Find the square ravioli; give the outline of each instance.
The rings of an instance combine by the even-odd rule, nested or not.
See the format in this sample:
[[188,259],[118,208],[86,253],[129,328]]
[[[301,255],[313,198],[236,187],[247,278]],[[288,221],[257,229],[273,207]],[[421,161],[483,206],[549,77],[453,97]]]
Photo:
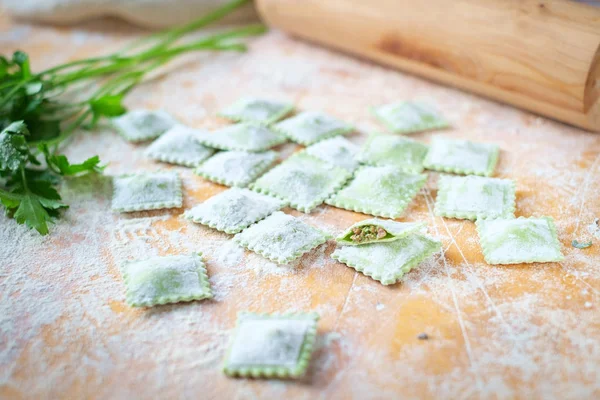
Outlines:
[[421,102],[397,102],[391,104],[381,105],[372,109],[373,114],[394,133],[409,133],[446,128],[450,126],[431,106]]
[[153,111],[140,109],[128,112],[111,120],[114,127],[127,141],[134,142],[140,142],[156,138],[177,124],[177,121],[169,114],[162,110]]
[[305,374],[314,349],[316,339],[318,315],[314,313],[290,313],[279,315],[240,313],[231,343],[225,359],[223,370],[226,375],[259,378],[297,378]]
[[184,216],[194,222],[199,223],[229,234],[234,234],[239,232],[256,222],[264,218],[285,206],[283,201],[251,191],[247,189],[236,188],[232,188],[210,198],[204,202],[185,212]]
[[146,155],[150,158],[159,161],[191,167],[195,167],[214,153],[213,149],[204,146],[197,141],[196,137],[199,133],[199,131],[180,125],[176,125],[152,143],[146,150]]
[[273,128],[295,142],[307,146],[322,140],[351,132],[353,127],[335,118],[320,112],[306,111],[276,124]]
[[227,107],[219,113],[220,116],[236,122],[255,122],[267,125],[277,121],[284,117],[288,114],[293,111],[294,107],[290,104],[285,102],[250,97],[246,97],[239,100],[233,104]]
[[126,300],[129,305],[135,307],[150,307],[155,305],[205,299],[213,297],[205,266],[200,254],[180,255],[161,257],[155,257],[145,260],[128,262],[123,265],[122,271],[126,288]]
[[335,207],[371,215],[390,218],[397,218],[401,216],[408,205],[414,198],[425,183],[427,178],[427,174],[415,174],[402,171],[390,166],[377,167],[373,166],[364,166],[357,170],[349,184],[325,201],[326,203]]
[[509,218],[514,217],[515,205],[515,184],[513,180],[470,176],[465,177],[441,175],[438,184],[438,192],[435,207],[435,215],[444,217],[474,220],[480,218]]
[[310,155],[316,157],[329,163],[345,169],[351,172],[355,170],[359,163],[354,159],[359,149],[356,145],[343,137],[339,136],[321,141],[306,148],[305,152]]
[[397,282],[408,272],[435,253],[441,250],[441,243],[427,236],[418,234],[412,234],[394,241],[381,243],[374,243],[357,246],[344,246],[335,250],[332,254],[332,258],[349,266],[369,277],[380,282],[384,285],[389,285]]
[[277,152],[271,151],[257,153],[241,151],[228,151],[218,153],[207,160],[196,169],[195,173],[208,180],[227,186],[246,187],[269,168],[274,163],[277,158]]
[[235,236],[233,240],[244,247],[261,255],[266,258],[279,264],[286,264],[298,258],[307,252],[326,242],[330,236],[296,218],[279,211],[277,211],[261,221],[251,226]]
[[476,224],[485,260],[488,264],[512,264],[542,262],[555,262],[562,261],[564,257],[561,252],[554,222],[550,217],[532,218],[525,218],[521,217],[516,219],[478,219]]
[[395,166],[406,171],[419,172],[423,171],[423,161],[428,151],[428,147],[420,142],[403,137],[384,134],[376,134],[369,137],[356,158],[362,163],[379,166]]
[[483,143],[476,143],[464,140],[454,139],[450,139],[437,137],[432,140],[430,148],[424,161],[425,168],[435,171],[469,175],[491,176],[497,163],[499,150],[498,145]]
[[222,150],[233,150],[255,152],[264,151],[270,148],[281,144],[287,141],[287,138],[280,134],[273,131],[265,126],[253,123],[241,123],[228,126],[217,130],[211,133],[205,132],[198,135],[198,141],[206,146]]
[[347,229],[335,239],[339,244],[348,245],[362,245],[370,243],[378,243],[394,241],[416,232],[425,228],[425,223],[419,222],[399,222],[392,220],[384,220],[376,218],[371,218],[355,223]]
[[182,193],[181,182],[177,173],[171,172],[156,172],[150,173],[129,174],[116,177],[113,180],[113,189],[112,208],[114,211],[127,212],[168,208],[178,208],[182,206]]
[[276,167],[258,179],[251,187],[255,191],[273,196],[288,202],[291,207],[307,213],[319,205],[346,182],[351,176],[350,172],[302,152],[293,155]]

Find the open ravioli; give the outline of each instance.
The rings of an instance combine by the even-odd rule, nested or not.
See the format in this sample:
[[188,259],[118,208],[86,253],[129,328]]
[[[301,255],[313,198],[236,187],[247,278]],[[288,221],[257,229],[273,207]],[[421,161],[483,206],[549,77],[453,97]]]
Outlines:
[[425,227],[425,223],[399,222],[392,220],[385,220],[377,218],[373,218],[364,220],[354,224],[347,229],[335,239],[339,244],[348,245],[362,245],[377,242],[388,242],[400,239]]

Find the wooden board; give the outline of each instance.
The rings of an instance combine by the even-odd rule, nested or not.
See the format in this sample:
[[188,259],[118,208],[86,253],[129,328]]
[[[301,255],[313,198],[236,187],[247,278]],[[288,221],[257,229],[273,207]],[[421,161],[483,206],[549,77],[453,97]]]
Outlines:
[[[129,107],[163,107],[191,126],[212,128],[226,123],[214,117],[216,111],[243,95],[286,96],[302,109],[321,109],[355,124],[361,132],[350,139],[361,144],[366,133],[383,129],[369,116],[368,106],[396,100],[424,98],[435,103],[454,126],[452,130],[414,135],[426,143],[435,135],[498,143],[502,150],[496,176],[517,180],[517,216],[548,215],[555,218],[566,258],[563,263],[507,266],[485,265],[472,222],[435,218],[431,212],[436,195],[435,173],[402,220],[426,220],[431,233],[443,240],[445,253],[407,275],[403,284],[386,287],[328,258],[335,247],[331,242],[289,267],[279,267],[230,245],[227,236],[180,219],[183,209],[118,215],[111,212],[109,179],[73,180],[61,189],[71,207],[49,237],[42,238],[1,215],[0,220],[0,398],[324,398],[597,398],[600,394],[600,298],[600,240],[584,251],[570,247],[571,239],[591,240],[595,217],[600,217],[600,136],[294,40],[274,31],[254,41],[248,54],[198,56],[175,71],[134,91],[128,99]],[[314,310],[320,314],[319,343],[307,377],[299,382],[228,379],[219,368],[238,311],[261,311]],[[132,257],[204,251],[215,300],[138,310],[126,307],[119,263]],[[0,37],[0,49],[3,54],[20,48],[30,53],[34,69],[106,51],[141,33],[110,20],[72,28],[55,28],[6,23]],[[185,191],[184,208],[188,208],[225,189],[193,175],[189,169],[159,165],[143,157],[144,145],[130,145],[109,130],[79,134],[66,153],[76,161],[97,153],[109,166],[106,171],[109,175],[135,170],[175,169],[182,174]],[[331,232],[337,232],[366,216],[322,205],[310,215],[287,211]],[[293,144],[280,148],[285,156],[297,149]],[[424,331],[430,340],[416,339]]]

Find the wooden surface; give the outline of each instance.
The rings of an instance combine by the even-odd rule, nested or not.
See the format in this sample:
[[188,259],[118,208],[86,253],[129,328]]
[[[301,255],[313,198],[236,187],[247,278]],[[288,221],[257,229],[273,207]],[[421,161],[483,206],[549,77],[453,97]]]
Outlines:
[[[563,263],[505,266],[485,265],[472,222],[435,218],[431,212],[436,195],[436,174],[401,219],[427,221],[431,233],[442,240],[445,253],[408,274],[403,283],[386,287],[328,258],[335,246],[330,242],[288,267],[279,267],[230,245],[228,236],[178,218],[184,209],[118,215],[110,211],[110,185],[107,179],[78,179],[60,188],[71,208],[44,239],[0,215],[0,399],[159,398],[296,398],[305,399],[458,398],[588,399],[600,397],[600,239],[585,251],[570,247],[571,239],[592,240],[594,221],[600,214],[600,136],[294,40],[276,31],[255,40],[246,55],[199,56],[167,76],[136,89],[127,100],[130,107],[163,107],[191,126],[213,128],[226,123],[214,117],[216,111],[243,95],[279,96],[293,100],[300,109],[323,110],[355,124],[361,131],[349,138],[360,145],[366,133],[383,129],[370,116],[368,106],[402,99],[425,99],[436,104],[455,129],[412,136],[427,143],[435,135],[498,143],[502,150],[496,176],[517,180],[517,216],[547,215],[555,218],[566,258]],[[238,311],[266,312],[312,309],[320,314],[318,347],[305,380],[297,382],[228,379],[219,368]],[[128,258],[204,251],[215,300],[133,310],[124,303],[124,288],[118,265]],[[20,48],[30,53],[34,69],[107,51],[140,33],[110,20],[69,29],[5,24],[0,36],[1,53]],[[76,161],[98,153],[109,164],[107,175],[171,167],[183,175],[186,209],[225,189],[193,175],[189,169],[156,164],[143,156],[144,145],[129,145],[114,133],[106,130],[78,135],[66,153]],[[322,205],[310,215],[285,210],[334,234],[366,216]],[[285,157],[297,148],[291,144],[279,148]],[[424,331],[430,340],[416,339]]]
[[565,0],[531,0],[515,1],[493,0],[456,0],[449,8],[446,0],[343,0],[331,1],[309,0],[256,0],[261,15],[270,25],[291,33],[440,82],[467,90],[559,120],[594,131],[600,131],[600,8]]

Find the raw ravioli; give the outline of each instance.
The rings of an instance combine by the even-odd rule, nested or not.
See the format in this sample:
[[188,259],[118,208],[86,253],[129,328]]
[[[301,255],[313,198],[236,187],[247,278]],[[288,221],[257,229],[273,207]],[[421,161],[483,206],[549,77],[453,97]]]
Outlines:
[[321,141],[306,148],[305,152],[310,155],[318,158],[331,164],[345,169],[352,172],[358,167],[358,161],[354,160],[359,148],[357,146],[345,138],[340,136],[331,138]]
[[261,177],[251,186],[253,190],[279,198],[289,203],[290,207],[307,213],[322,203],[329,196],[342,186],[351,176],[349,172],[303,152],[299,152],[290,157]]
[[170,114],[162,110],[153,111],[140,109],[131,111],[112,119],[112,123],[116,130],[127,140],[131,142],[140,142],[156,138],[164,133],[178,123]]
[[245,187],[270,168],[277,158],[277,153],[273,151],[258,153],[239,151],[228,151],[224,152],[219,152],[207,160],[196,169],[195,173],[211,181],[228,186]]
[[282,208],[285,204],[283,201],[245,189],[237,188],[232,188],[210,198],[204,202],[185,212],[184,216],[194,222],[199,223],[229,234],[234,234],[239,232],[256,222],[266,217],[272,213]]
[[195,167],[214,153],[213,149],[204,146],[197,141],[197,136],[202,132],[180,125],[176,125],[152,143],[146,151],[146,155],[150,158],[159,161],[191,167]]
[[113,191],[112,208],[114,211],[127,212],[168,208],[178,208],[182,206],[182,192],[180,179],[176,172],[155,172],[153,173],[147,173],[131,174],[119,176],[113,179]]
[[313,144],[319,141],[339,135],[343,135],[352,131],[353,127],[346,123],[321,112],[307,111],[299,114],[291,118],[285,120],[274,125],[274,129],[281,133],[293,141],[306,146]]
[[285,102],[250,97],[246,97],[239,100],[233,104],[225,108],[219,115],[230,120],[238,122],[255,122],[267,125],[277,121],[284,117],[288,114],[293,111],[294,107],[290,104]]
[[395,133],[409,133],[446,128],[450,126],[433,107],[422,102],[398,102],[379,106],[372,109],[373,114],[392,131]]
[[541,262],[561,262],[564,258],[561,252],[553,219],[548,217],[534,218],[526,218],[520,217],[516,219],[479,219],[476,223],[481,245],[486,262],[490,264],[511,264]]
[[278,211],[268,217],[251,226],[235,236],[233,240],[244,247],[261,255],[279,264],[286,264],[298,258],[307,252],[326,242],[330,236],[294,217]]
[[262,314],[246,313],[240,313],[234,335],[225,359],[223,370],[226,375],[259,378],[297,378],[305,374],[315,345],[318,315],[313,313]]
[[329,205],[344,209],[382,217],[395,218],[400,217],[406,208],[426,182],[427,176],[423,174],[415,174],[402,171],[394,167],[386,166],[380,167],[366,166],[358,169],[349,184],[325,201]]
[[464,140],[442,138],[438,136],[432,140],[431,145],[424,162],[425,168],[436,171],[453,173],[465,175],[470,175],[491,176],[497,163],[499,150],[498,145],[483,143],[476,143]]
[[183,302],[211,298],[213,297],[205,266],[201,258],[201,254],[193,254],[189,255],[178,255],[162,257],[154,257],[150,259],[125,263],[122,268],[123,276],[127,291],[126,296],[127,303],[134,307],[149,307],[160,304]]
[[239,123],[219,129],[211,133],[205,132],[198,135],[198,141],[206,146],[222,150],[232,150],[256,152],[260,151],[264,151],[270,148],[286,142],[287,138],[280,134],[273,131],[267,127],[256,123]]
[[423,162],[428,150],[427,146],[417,141],[409,139],[404,137],[384,134],[376,134],[370,136],[356,158],[362,163],[379,166],[395,166],[406,171],[417,172],[423,171]]
[[331,257],[378,281],[385,285],[393,284],[399,281],[402,276],[435,253],[441,250],[441,243],[427,236],[418,234],[412,234],[391,242],[364,244],[360,246],[344,246],[335,250]]
[[438,192],[435,207],[435,214],[444,217],[474,220],[480,218],[509,218],[514,217],[515,205],[515,184],[513,180],[470,176],[465,177],[442,175],[438,183]]

